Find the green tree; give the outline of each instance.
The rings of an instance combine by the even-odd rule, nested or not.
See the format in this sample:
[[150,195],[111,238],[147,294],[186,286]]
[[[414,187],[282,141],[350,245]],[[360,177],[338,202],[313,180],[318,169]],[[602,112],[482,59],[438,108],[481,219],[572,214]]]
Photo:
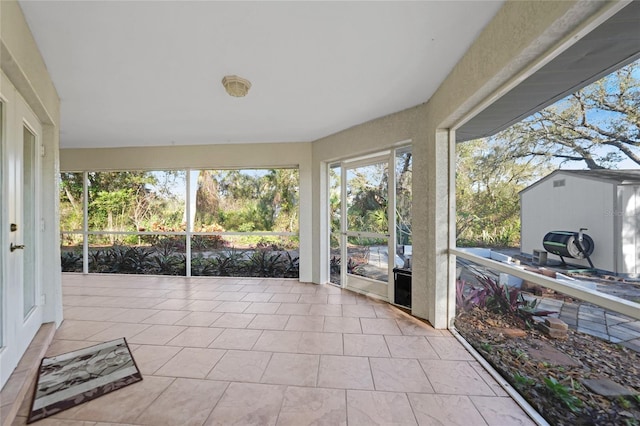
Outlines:
[[627,159],[640,166],[640,61],[636,61],[616,71],[571,95],[553,105],[538,112],[493,137],[494,141],[503,141],[513,158],[537,157],[550,160],[554,159],[562,164],[569,162],[576,162],[590,169],[614,168],[620,161]]
[[457,144],[456,187],[456,207],[457,213],[456,224],[458,245],[515,246],[519,245],[520,221],[519,191],[549,172],[550,168],[545,162],[533,157],[526,159],[513,159],[503,144],[484,139]]

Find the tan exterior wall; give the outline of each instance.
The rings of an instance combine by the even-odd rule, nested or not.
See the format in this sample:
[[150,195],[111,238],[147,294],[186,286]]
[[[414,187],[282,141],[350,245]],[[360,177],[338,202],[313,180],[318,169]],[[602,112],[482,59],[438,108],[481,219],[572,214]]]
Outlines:
[[[483,31],[429,101],[424,105],[366,123],[313,142],[314,215],[321,216],[326,204],[326,195],[319,191],[327,176],[323,176],[324,162],[340,157],[352,148],[355,153],[378,148],[385,144],[411,139],[413,147],[413,231],[412,314],[429,320],[436,328],[446,328],[454,314],[449,301],[452,291],[449,287],[451,270],[455,270],[448,252],[455,224],[454,201],[450,198],[453,169],[448,166],[452,156],[449,129],[454,129],[509,87],[559,51],[558,46],[569,46],[573,35],[599,13],[611,7],[611,3],[580,1],[508,1]],[[326,248],[327,228],[314,216],[314,263],[314,282],[322,278],[322,261]]]
[[60,166],[63,171],[106,170],[179,169],[188,167],[195,168],[208,168],[273,167],[296,166],[306,167],[311,162],[311,143],[267,143],[261,144],[199,145],[188,146],[85,149],[60,149]]
[[[0,67],[19,93],[26,101],[43,125],[43,143],[45,154],[42,160],[42,176],[40,200],[44,229],[41,240],[42,261],[41,270],[45,271],[47,279],[42,281],[44,294],[47,302],[44,308],[44,322],[56,321],[58,324],[62,319],[62,307],[60,274],[50,272],[60,270],[58,198],[59,142],[60,103],[58,95],[18,3],[13,0],[1,0],[0,5]],[[2,250],[10,245],[4,242],[5,236],[1,233],[3,239]],[[2,222],[2,229],[9,229],[8,224]],[[3,199],[1,205],[6,206],[7,201]]]

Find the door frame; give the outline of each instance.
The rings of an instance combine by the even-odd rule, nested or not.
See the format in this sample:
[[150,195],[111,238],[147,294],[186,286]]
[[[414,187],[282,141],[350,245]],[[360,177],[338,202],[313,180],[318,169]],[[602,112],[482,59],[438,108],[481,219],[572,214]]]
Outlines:
[[[5,384],[43,322],[44,311],[43,307],[42,256],[42,229],[39,225],[42,215],[42,165],[43,127],[37,116],[4,74],[0,73],[1,84],[0,101],[2,105],[2,124],[0,161],[2,165],[0,176],[0,195],[2,199],[2,216],[0,222],[0,241],[2,245],[0,250],[2,270],[0,274],[0,291],[2,340],[0,342],[0,389]],[[15,282],[23,279],[24,257],[18,250],[13,254],[9,248],[10,244],[23,244],[18,239],[24,238],[22,232],[14,234],[10,229],[10,223],[22,222],[22,210],[12,205],[17,202],[23,204],[23,195],[15,195],[23,192],[23,167],[15,168],[23,162],[24,136],[25,127],[35,136],[35,142],[32,165],[34,184],[33,190],[34,226],[32,243],[34,252],[34,284],[35,306],[25,316],[24,309],[24,287],[22,282]],[[15,259],[16,253],[22,259]]]
[[[341,162],[341,207],[341,227],[340,231],[341,239],[341,259],[349,260],[348,251],[348,237],[357,237],[386,238],[389,263],[387,269],[387,278],[386,285],[383,281],[348,273],[348,268],[344,267],[346,263],[342,261],[341,276],[341,287],[386,300],[393,300],[393,277],[392,273],[394,254],[391,231],[395,227],[394,220],[390,214],[390,206],[392,198],[391,185],[393,178],[391,171],[392,165],[391,161],[393,153],[393,149],[389,152],[382,152],[378,154],[361,158]],[[348,176],[349,170],[365,167],[386,162],[387,168],[387,233],[380,233],[349,230],[347,216],[348,209],[347,196]]]

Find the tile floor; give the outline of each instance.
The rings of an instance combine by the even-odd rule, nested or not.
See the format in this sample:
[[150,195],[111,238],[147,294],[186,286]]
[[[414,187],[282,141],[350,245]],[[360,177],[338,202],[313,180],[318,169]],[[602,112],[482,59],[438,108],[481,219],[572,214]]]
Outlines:
[[[63,279],[65,318],[46,354],[58,354],[122,336],[126,337],[145,380],[37,423],[42,426],[61,425],[303,425],[528,425],[534,423],[448,332],[435,329],[392,306],[335,287],[300,283],[294,280],[120,276],[64,274]],[[27,397],[14,424],[25,424],[29,401]]]

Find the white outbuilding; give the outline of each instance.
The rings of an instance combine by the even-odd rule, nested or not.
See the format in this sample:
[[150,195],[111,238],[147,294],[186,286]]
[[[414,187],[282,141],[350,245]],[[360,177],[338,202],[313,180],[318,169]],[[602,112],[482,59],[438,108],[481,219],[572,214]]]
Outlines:
[[[622,276],[635,277],[640,276],[640,170],[556,170],[520,192],[521,220],[521,253],[531,255],[537,250],[544,251],[543,240],[546,234],[552,231],[578,232],[582,227],[587,229],[584,233],[591,237],[594,243],[593,252],[590,257],[595,268]],[[565,258],[566,263],[588,267],[587,259]],[[547,258],[560,260],[560,257],[549,253]]]

